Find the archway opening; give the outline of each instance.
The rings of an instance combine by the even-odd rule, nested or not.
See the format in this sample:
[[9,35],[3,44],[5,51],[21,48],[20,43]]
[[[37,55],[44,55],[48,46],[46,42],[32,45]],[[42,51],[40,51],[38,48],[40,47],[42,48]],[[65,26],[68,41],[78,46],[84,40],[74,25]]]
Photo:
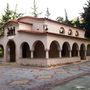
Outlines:
[[90,44],[88,44],[87,47],[87,56],[90,56]]
[[63,46],[62,47],[62,57],[70,57],[70,46],[68,42],[64,42]]
[[59,56],[59,46],[58,42],[54,41],[53,41],[50,46],[49,55],[50,58],[58,58]]
[[2,45],[0,45],[0,57],[3,57],[4,55],[4,49]]
[[74,43],[72,47],[72,57],[77,57],[78,55],[78,44],[76,43]]
[[35,41],[34,50],[34,58],[45,58],[45,49],[43,43],[41,41],[37,41],[36,43]]
[[24,42],[21,46],[22,46],[22,58],[30,58],[31,54],[30,49],[28,43]]
[[80,54],[81,60],[85,60],[86,59],[85,52],[85,45],[83,44],[81,44],[80,49]]
[[9,59],[10,62],[15,62],[16,60],[16,49],[14,41],[10,40],[7,44],[7,50],[8,54],[7,52]]

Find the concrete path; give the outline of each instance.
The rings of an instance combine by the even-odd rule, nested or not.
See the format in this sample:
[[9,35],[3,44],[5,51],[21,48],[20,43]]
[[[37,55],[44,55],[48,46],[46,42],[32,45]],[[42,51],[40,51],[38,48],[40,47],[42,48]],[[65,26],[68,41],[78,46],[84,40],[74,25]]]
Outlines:
[[11,66],[7,65],[6,66],[4,65],[0,64],[0,90],[46,90],[50,89],[50,87],[60,84],[65,83],[65,82],[76,78],[83,75],[90,73],[90,61],[86,61],[88,62],[85,62],[77,64],[72,64],[65,66],[54,68],[47,68],[49,69],[43,68],[35,68],[37,67],[33,68],[28,66],[15,66],[9,65]]

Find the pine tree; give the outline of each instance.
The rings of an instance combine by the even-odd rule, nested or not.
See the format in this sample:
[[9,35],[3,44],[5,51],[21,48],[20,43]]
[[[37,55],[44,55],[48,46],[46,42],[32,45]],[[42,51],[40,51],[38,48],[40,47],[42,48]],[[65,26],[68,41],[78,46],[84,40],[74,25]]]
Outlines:
[[65,12],[65,19],[63,23],[68,25],[71,26],[72,26],[72,22],[70,20],[69,22],[68,15],[66,9],[64,10]]
[[16,7],[14,11],[12,10],[10,10],[9,5],[7,2],[7,6],[5,10],[3,15],[2,16],[1,20],[0,21],[0,36],[4,35],[4,31],[2,26],[7,22],[7,21],[12,20],[19,18],[24,14],[20,13],[19,14],[16,12],[17,8]]
[[51,14],[50,13],[48,8],[47,7],[46,14],[46,18],[49,18]]
[[83,28],[87,29],[86,30],[85,37],[90,38],[90,0],[88,0],[87,3],[87,5],[86,3],[84,9],[83,7],[84,11],[81,15],[83,19]]
[[[13,10],[10,10],[10,8],[9,8],[9,4],[7,3],[7,6],[6,9],[5,9],[4,14],[2,15],[1,22],[0,22],[0,25],[3,25],[6,22],[12,19],[17,19],[17,18],[20,18],[24,14],[20,13],[18,14],[16,11],[17,10],[17,8],[15,8],[15,10],[13,11]],[[16,7],[18,7],[16,6]]]
[[65,8],[65,20],[67,24],[68,20],[69,22],[67,12]]
[[39,17],[37,16],[43,13],[41,12],[42,13],[38,13],[38,9],[37,5],[36,0],[33,1],[32,14],[34,17]]

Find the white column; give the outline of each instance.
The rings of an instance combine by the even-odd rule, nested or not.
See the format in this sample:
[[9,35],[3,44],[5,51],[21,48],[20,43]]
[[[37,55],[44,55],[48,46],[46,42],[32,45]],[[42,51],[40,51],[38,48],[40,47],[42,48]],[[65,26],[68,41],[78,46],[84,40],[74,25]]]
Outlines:
[[4,57],[3,62],[7,62],[7,58],[8,54],[7,49],[7,46],[5,44],[6,47],[4,47],[4,54],[3,59]]
[[78,49],[78,57],[80,57],[80,51]]
[[49,50],[46,50],[46,59],[50,58],[49,57]]
[[59,58],[61,58],[61,50],[59,50]]
[[31,50],[31,59],[33,59],[33,50]]

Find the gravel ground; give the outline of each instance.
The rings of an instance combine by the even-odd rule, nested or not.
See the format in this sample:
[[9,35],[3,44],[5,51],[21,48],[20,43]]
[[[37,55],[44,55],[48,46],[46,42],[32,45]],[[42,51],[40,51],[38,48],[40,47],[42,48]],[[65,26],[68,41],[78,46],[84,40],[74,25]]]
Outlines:
[[88,62],[85,62],[77,64],[72,64],[64,66],[62,66],[55,68],[41,68],[37,67],[39,68],[33,67],[34,68],[27,66],[21,66],[5,65],[7,66],[0,64],[0,90],[47,90],[52,89],[50,88],[56,86],[54,85],[62,84],[68,81],[72,80],[76,78],[90,73],[90,61],[86,61]]

